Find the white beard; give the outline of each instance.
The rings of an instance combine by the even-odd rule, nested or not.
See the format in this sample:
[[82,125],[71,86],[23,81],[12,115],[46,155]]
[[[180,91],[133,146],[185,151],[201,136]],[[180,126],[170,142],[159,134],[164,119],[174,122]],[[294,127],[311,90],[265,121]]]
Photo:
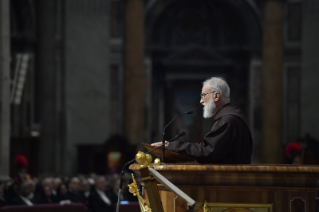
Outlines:
[[209,118],[213,117],[214,113],[213,112],[216,107],[216,105],[213,99],[214,98],[210,98],[209,102],[205,105],[206,104],[203,104],[204,108],[203,109],[203,117],[205,118]]

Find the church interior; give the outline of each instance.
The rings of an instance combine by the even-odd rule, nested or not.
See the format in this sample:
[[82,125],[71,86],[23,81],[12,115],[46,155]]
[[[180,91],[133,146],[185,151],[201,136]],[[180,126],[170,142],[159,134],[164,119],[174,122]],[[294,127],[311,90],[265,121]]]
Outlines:
[[[124,164],[133,159],[138,151],[147,152],[143,145],[161,141],[163,137],[163,127],[177,115],[189,111],[194,111],[191,115],[179,116],[166,130],[164,139],[169,139],[184,130],[183,141],[199,142],[212,126],[212,119],[203,119],[200,95],[203,81],[213,76],[223,77],[229,83],[231,104],[238,105],[247,116],[253,139],[252,166],[293,164],[312,167],[319,165],[319,115],[316,111],[319,107],[319,46],[316,41],[319,36],[319,1],[313,0],[99,0],[0,0],[0,80],[0,118],[0,182],[12,179],[17,173],[16,157],[23,155],[27,160],[27,173],[38,178],[83,175],[119,175]],[[314,201],[306,207],[315,208]],[[271,211],[266,205],[261,211]],[[178,176],[172,175],[170,179],[178,180]],[[299,174],[295,179],[305,179]],[[286,192],[280,195],[291,197]],[[288,211],[288,206],[282,210]],[[238,211],[231,209],[223,211]]]

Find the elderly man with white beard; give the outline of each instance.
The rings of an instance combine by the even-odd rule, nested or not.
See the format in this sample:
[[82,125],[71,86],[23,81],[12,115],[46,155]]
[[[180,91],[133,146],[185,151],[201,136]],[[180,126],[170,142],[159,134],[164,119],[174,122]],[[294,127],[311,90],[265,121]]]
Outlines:
[[[200,102],[204,107],[203,116],[205,118],[213,118],[214,122],[210,132],[209,131],[200,143],[183,142],[183,141],[166,142],[165,147],[167,149],[181,154],[190,156],[196,159],[200,163],[227,164],[251,164],[251,158],[253,145],[251,133],[248,126],[245,115],[243,113],[238,107],[230,104],[230,89],[226,81],[220,77],[213,77],[203,82],[203,84]],[[152,146],[160,146],[162,142],[152,143]]]

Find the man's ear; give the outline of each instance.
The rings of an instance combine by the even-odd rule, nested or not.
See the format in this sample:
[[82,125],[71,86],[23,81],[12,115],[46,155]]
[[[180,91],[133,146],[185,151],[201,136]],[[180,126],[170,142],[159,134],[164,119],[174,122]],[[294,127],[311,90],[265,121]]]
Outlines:
[[220,98],[220,93],[216,92],[214,93],[213,94],[213,98],[216,103]]

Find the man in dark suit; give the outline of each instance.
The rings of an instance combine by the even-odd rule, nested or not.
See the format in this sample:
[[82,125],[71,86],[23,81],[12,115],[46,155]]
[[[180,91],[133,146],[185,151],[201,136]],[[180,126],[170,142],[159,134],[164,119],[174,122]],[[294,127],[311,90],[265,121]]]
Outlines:
[[69,182],[68,184],[68,188],[67,199],[68,199],[73,203],[84,203],[84,202],[80,196],[79,194],[80,190],[80,181],[78,177],[72,177]]
[[25,205],[32,206],[33,204],[28,197],[30,195],[31,191],[31,189],[29,183],[26,181],[18,185],[17,192],[17,196],[14,197],[11,202],[12,205]]
[[87,206],[89,205],[89,198],[91,190],[91,189],[90,185],[86,179],[81,179],[80,186],[80,190],[79,195],[83,203]]
[[100,176],[96,178],[95,187],[90,193],[89,200],[89,208],[90,208],[92,212],[109,212],[114,211],[114,207],[110,197],[109,196],[105,191],[107,184],[106,180],[104,176]]

